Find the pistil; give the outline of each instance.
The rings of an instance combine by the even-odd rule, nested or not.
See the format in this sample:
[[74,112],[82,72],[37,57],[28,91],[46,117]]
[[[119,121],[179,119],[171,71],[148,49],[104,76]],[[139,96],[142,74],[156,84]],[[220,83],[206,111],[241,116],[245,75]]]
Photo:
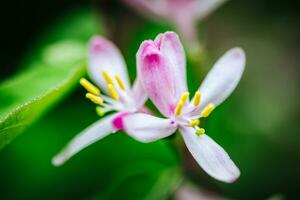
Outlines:
[[204,134],[205,133],[205,129],[201,128],[198,128],[195,133],[197,133],[195,134],[199,136]]

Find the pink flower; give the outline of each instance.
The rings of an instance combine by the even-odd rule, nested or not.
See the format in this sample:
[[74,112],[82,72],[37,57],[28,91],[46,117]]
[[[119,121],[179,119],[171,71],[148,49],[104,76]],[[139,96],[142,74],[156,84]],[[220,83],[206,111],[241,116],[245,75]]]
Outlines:
[[175,26],[177,30],[183,38],[190,48],[195,48],[198,44],[196,26],[196,22],[203,19],[222,4],[226,0],[123,0],[128,4],[142,13],[152,18],[160,20],[162,19],[169,22]]
[[226,99],[233,91],[239,82],[244,70],[245,62],[245,56],[243,50],[239,48],[234,48],[230,50],[217,61],[191,100],[187,91],[186,74],[186,63],[184,50],[178,37],[174,32],[167,32],[166,33],[158,35],[154,41],[149,40],[142,43],[137,54],[137,64],[139,77],[149,97],[158,109],[166,118],[161,118],[142,113],[132,114],[123,119],[124,128],[127,133],[134,138],[142,142],[151,142],[168,136],[179,130],[188,149],[201,167],[211,176],[221,181],[228,182],[233,182],[239,177],[240,172],[223,148],[211,139],[200,125],[200,119],[208,117],[212,110]]
[[89,58],[88,73],[90,77],[97,85],[97,87],[87,80],[83,78],[80,81],[81,85],[87,89],[86,97],[99,106],[97,108],[98,115],[103,116],[106,112],[113,111],[117,112],[107,116],[94,123],[80,133],[57,155],[53,158],[52,163],[57,166],[61,165],[71,157],[84,148],[108,135],[117,131],[123,128],[123,119],[131,113],[145,112],[145,108],[143,106],[147,98],[147,96],[142,87],[141,82],[137,79],[134,83],[133,87],[131,89],[125,62],[120,52],[114,44],[102,37],[95,37],[91,39],[89,47]]

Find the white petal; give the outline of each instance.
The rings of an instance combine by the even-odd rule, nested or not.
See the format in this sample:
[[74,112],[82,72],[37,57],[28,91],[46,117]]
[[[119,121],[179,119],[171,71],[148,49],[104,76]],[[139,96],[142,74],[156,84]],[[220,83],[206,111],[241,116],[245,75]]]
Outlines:
[[218,195],[217,193],[213,193],[203,188],[196,185],[194,185],[188,182],[185,182],[179,187],[174,196],[175,197],[174,200],[226,200],[226,198]]
[[144,143],[155,141],[166,137],[170,135],[175,132],[177,128],[177,124],[173,121],[169,119],[165,119],[156,117],[151,115],[140,113],[129,115],[125,117],[123,122],[126,133],[135,139],[141,142],[146,142]]
[[216,106],[223,102],[233,91],[236,87],[240,80],[244,70],[245,64],[245,56],[244,51],[240,48],[233,48],[227,52],[220,58],[207,75],[199,89],[202,95],[200,107],[206,106],[207,104],[212,103]]
[[132,92],[133,98],[135,101],[136,105],[134,105],[138,108],[141,108],[144,104],[146,102],[148,95],[147,97],[147,93],[143,87],[141,82],[139,78],[137,78],[134,83],[132,88]]
[[130,85],[126,65],[123,57],[117,47],[113,43],[106,39],[100,36],[96,36],[91,39],[89,46],[89,62],[88,71],[89,75],[94,82],[103,90],[107,93],[107,84],[105,80],[102,75],[102,71],[105,70],[114,78],[114,76],[119,75],[121,78],[126,88],[128,89]]
[[179,129],[182,135],[186,145],[188,149],[198,163],[203,169],[206,173],[218,180],[229,183],[233,182],[241,175],[239,170],[230,158],[228,154],[225,152],[223,148],[213,141],[210,137],[205,134],[198,136],[195,134],[195,130],[192,128],[188,128],[184,127]]
[[53,165],[58,166],[62,165],[65,162],[74,155],[91,144],[101,139],[110,134],[113,130],[112,124],[111,122],[114,115],[110,115],[94,123],[84,130],[69,142],[69,144],[58,154],[54,157],[52,161]]

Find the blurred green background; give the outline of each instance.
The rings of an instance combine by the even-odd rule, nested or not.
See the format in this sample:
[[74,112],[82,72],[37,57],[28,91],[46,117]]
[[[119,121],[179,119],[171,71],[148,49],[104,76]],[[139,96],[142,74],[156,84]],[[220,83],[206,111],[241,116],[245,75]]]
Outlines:
[[[97,119],[93,105],[84,98],[84,90],[74,85],[70,86],[68,94],[58,98],[54,104],[40,113],[42,117],[11,143],[0,150],[0,199],[175,199],[177,189],[185,182],[192,182],[195,186],[230,199],[267,199],[275,196],[284,199],[298,199],[300,186],[299,90],[300,17],[299,12],[300,4],[297,0],[279,1],[263,0],[243,1],[231,0],[199,24],[199,36],[206,48],[206,60],[204,66],[188,66],[189,89],[195,92],[206,73],[217,59],[228,49],[234,46],[240,46],[245,49],[247,57],[246,71],[238,88],[226,102],[216,109],[210,118],[205,121],[207,133],[226,149],[241,170],[241,177],[236,183],[227,185],[214,180],[203,172],[185,149],[183,161],[171,144],[172,138],[149,144],[141,144],[121,133],[112,135],[92,145],[77,155],[59,169],[51,165],[51,158],[77,133]],[[66,69],[50,70],[54,77],[49,83],[61,80],[56,77],[56,73],[63,77],[74,67],[74,59],[82,50],[91,35],[98,32],[109,37],[119,46],[127,62],[131,79],[135,78],[135,54],[141,41],[145,39],[154,38],[157,33],[171,29],[165,25],[156,25],[127,7],[119,1],[69,1],[50,0],[44,1],[31,0],[18,2],[6,1],[1,3],[0,21],[2,26],[1,37],[1,78],[3,82],[15,74],[36,65],[71,65]],[[0,96],[0,111],[4,113],[10,101],[3,92]],[[21,98],[23,94],[39,92],[31,89],[30,83],[27,91],[16,90],[15,95]],[[47,78],[48,73],[43,77],[27,79],[32,84],[45,84],[34,80]],[[60,49],[71,53],[63,55],[63,63],[60,56]],[[72,79],[77,79],[85,72],[76,72]],[[50,45],[58,41],[57,52]],[[75,52],[69,46],[79,45]]]

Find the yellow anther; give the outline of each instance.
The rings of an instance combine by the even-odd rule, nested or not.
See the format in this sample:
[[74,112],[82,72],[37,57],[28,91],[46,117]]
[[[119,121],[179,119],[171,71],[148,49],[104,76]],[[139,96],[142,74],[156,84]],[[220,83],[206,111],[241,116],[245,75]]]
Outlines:
[[186,93],[183,93],[182,97],[181,95],[180,101],[184,102],[182,103],[184,104],[188,98],[189,96],[189,92],[184,92]]
[[205,107],[201,113],[201,116],[204,117],[208,117],[213,110],[214,108],[214,104],[211,103],[209,104]]
[[180,115],[183,107],[184,106],[184,102],[183,102],[180,100],[177,105],[175,111],[175,115]]
[[102,74],[108,85],[109,84],[113,84],[113,80],[109,74],[105,69],[104,71],[103,69]]
[[112,84],[108,84],[108,89],[111,97],[116,100],[119,100],[119,98],[118,94],[115,89],[113,85]]
[[98,104],[102,104],[103,103],[103,99],[100,97],[90,93],[87,93],[86,96],[86,98],[90,99],[93,103]]
[[189,123],[190,126],[193,127],[200,125],[200,120],[198,119],[194,119],[193,121],[192,119]]
[[84,78],[81,78],[80,80],[80,84],[89,92],[95,95],[99,95],[100,94],[100,90],[90,82]]
[[201,128],[197,130],[196,131],[196,135],[200,136],[201,135],[205,133],[205,129]]
[[200,102],[201,98],[201,94],[200,91],[197,91],[194,96],[194,101],[193,102],[194,106],[198,106]]
[[181,97],[176,107],[175,111],[175,115],[180,115],[183,107],[189,96],[189,92],[185,92]]
[[121,78],[119,77],[121,76],[116,75],[115,78],[116,79],[119,86],[124,92],[125,90],[125,86]]

